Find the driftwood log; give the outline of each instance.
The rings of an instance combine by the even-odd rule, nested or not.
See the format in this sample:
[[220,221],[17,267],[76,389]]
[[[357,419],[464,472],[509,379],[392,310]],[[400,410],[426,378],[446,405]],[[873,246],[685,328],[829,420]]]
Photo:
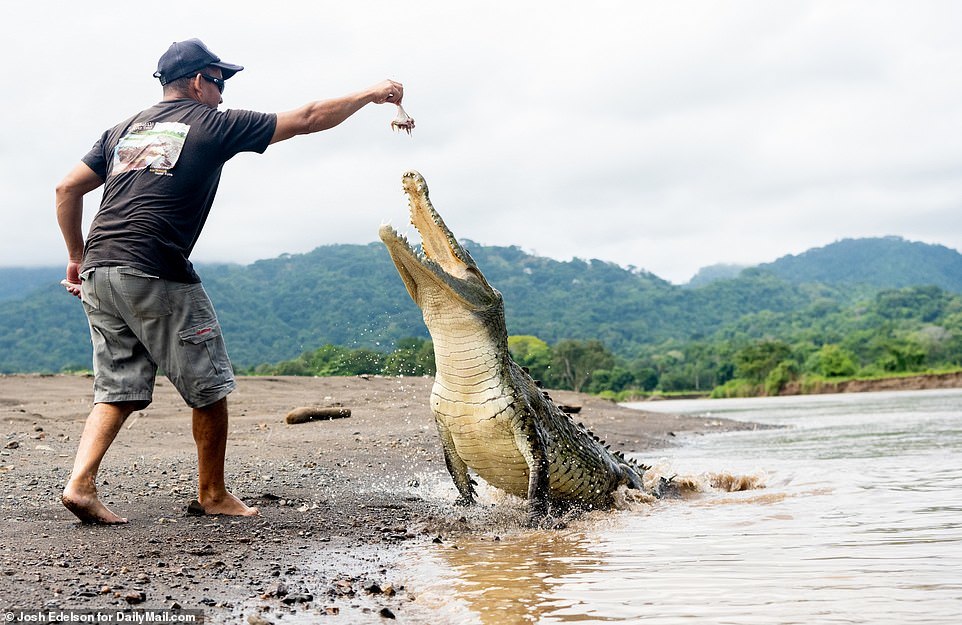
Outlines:
[[289,424],[298,424],[321,420],[329,420],[341,418],[347,418],[351,416],[351,409],[340,407],[301,407],[291,410],[286,416],[285,421]]

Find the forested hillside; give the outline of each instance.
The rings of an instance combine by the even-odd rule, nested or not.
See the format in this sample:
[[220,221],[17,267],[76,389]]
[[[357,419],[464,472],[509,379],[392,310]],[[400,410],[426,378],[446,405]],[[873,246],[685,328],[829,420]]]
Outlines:
[[957,293],[962,293],[962,255],[957,251],[944,246],[907,241],[898,237],[845,239],[826,246],[809,250],[796,256],[785,256],[769,264],[760,265],[758,269],[767,270],[791,283],[816,282],[837,286],[869,286],[879,288],[895,288],[919,285],[932,285]]
[[20,299],[36,289],[56,283],[63,278],[64,266],[60,267],[18,268],[0,268],[0,302],[10,300]]
[[[725,323],[765,309],[784,312],[805,304],[820,288],[799,289],[764,273],[749,274],[731,282],[713,283],[701,289],[681,289],[654,276],[595,260],[557,261],[528,254],[515,247],[485,247],[467,243],[490,282],[504,294],[509,333],[537,335],[550,343],[563,339],[598,339],[617,353],[632,357],[646,344],[702,336]],[[405,337],[428,337],[418,310],[409,297],[382,244],[324,246],[307,254],[285,256],[242,266],[228,264],[200,268],[206,286],[219,311],[234,363],[241,368],[283,360],[328,343],[353,347],[386,347]],[[52,283],[20,300],[0,302],[0,314],[9,322],[0,329],[0,371],[52,371],[80,367],[89,362],[89,343],[80,301],[67,296],[59,285]]]
[[[545,358],[570,348],[601,347],[600,374],[580,383],[616,390],[633,386],[666,390],[709,389],[746,376],[747,350],[760,343],[776,349],[765,358],[790,361],[786,375],[833,368],[819,363],[830,355],[812,356],[828,344],[840,346],[851,363],[839,370],[890,370],[959,364],[962,324],[960,298],[962,283],[962,255],[949,249],[890,238],[844,242],[740,272],[736,278],[710,280],[701,286],[675,286],[651,274],[597,260],[558,261],[529,254],[516,247],[494,247],[465,242],[490,282],[504,294],[509,334],[532,338],[520,344]],[[300,358],[327,345],[387,354],[400,344],[424,367],[422,343],[401,340],[428,338],[418,309],[409,297],[382,244],[325,246],[306,254],[284,256],[247,265],[211,265],[198,268],[219,311],[235,366],[243,371]],[[34,281],[4,282],[7,301],[0,301],[0,372],[48,372],[90,368],[89,340],[81,304],[56,285],[60,273],[33,270]],[[0,269],[0,277],[27,275]]]
[[[848,378],[874,378],[923,373],[958,371],[962,368],[962,297],[933,287],[907,287],[902,289],[877,291],[872,297],[843,306],[821,299],[792,312],[761,311],[726,324],[707,337],[685,340],[670,339],[642,346],[639,355],[630,358],[613,352],[596,339],[562,339],[550,345],[535,335],[511,335],[508,342],[513,358],[549,387],[610,394],[620,400],[648,392],[710,392],[717,396],[776,394],[791,383],[803,390]],[[255,373],[279,375],[434,374],[433,351],[429,340],[406,339],[393,352],[328,345],[283,362],[257,366]]]

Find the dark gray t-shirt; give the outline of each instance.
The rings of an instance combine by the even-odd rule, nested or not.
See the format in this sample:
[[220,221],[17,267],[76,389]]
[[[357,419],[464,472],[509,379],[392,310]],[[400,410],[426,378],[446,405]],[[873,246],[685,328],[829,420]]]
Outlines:
[[223,164],[238,153],[248,151],[264,153],[276,128],[276,115],[240,110],[219,111],[189,99],[161,102],[105,132],[82,161],[104,180],[103,200],[86,239],[82,271],[99,266],[127,265],[170,280],[193,283],[201,282],[188,259],[206,221],[216,193]]

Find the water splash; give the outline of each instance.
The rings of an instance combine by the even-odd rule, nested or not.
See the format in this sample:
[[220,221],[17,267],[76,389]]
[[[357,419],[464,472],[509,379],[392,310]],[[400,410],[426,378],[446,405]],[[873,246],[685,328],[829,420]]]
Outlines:
[[676,493],[683,497],[690,497],[713,492],[738,492],[765,488],[769,477],[763,471],[751,474],[739,474],[725,471],[715,472],[704,472],[697,474],[685,474],[676,472],[667,458],[661,458],[643,475],[643,483],[646,490],[650,492],[665,491],[667,486],[668,494]]

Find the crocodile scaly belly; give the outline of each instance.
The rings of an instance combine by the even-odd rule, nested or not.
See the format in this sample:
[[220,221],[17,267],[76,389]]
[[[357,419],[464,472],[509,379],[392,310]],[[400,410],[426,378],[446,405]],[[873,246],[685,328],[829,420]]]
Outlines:
[[432,408],[438,422],[450,432],[457,454],[471,469],[492,486],[522,497],[526,497],[528,488],[528,464],[518,448],[509,420],[513,413],[508,397],[494,395],[482,389],[473,393],[453,392],[436,383],[432,398]]

